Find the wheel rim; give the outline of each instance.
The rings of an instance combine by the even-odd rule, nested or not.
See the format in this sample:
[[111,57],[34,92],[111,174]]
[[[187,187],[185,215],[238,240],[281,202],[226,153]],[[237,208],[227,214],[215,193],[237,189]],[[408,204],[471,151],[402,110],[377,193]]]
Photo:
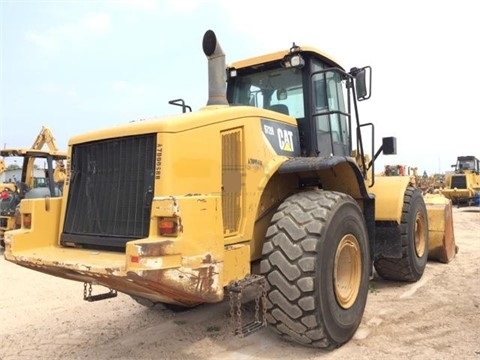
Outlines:
[[350,234],[344,236],[340,242],[335,255],[334,272],[334,286],[336,299],[338,303],[342,308],[347,309],[351,307],[357,298],[359,292],[361,280],[361,253],[359,244],[355,236]]
[[424,217],[423,216],[420,212],[416,214],[415,225],[415,250],[418,257],[422,257],[424,254],[426,246],[425,223]]

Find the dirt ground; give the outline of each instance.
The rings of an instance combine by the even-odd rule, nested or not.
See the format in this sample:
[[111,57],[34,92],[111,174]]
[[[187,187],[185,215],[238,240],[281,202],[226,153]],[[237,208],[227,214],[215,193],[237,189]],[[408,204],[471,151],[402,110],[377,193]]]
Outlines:
[[377,279],[372,279],[365,313],[361,324],[353,339],[341,348],[328,352],[282,341],[268,327],[244,338],[233,337],[230,332],[228,303],[201,306],[181,313],[175,313],[165,309],[148,309],[136,303],[128,296],[120,294],[115,298],[92,303],[83,301],[83,284],[42,274],[5,261],[2,250],[0,254],[0,359],[219,359],[410,359],[480,359],[480,208],[454,208],[455,237],[459,250],[456,258],[449,264],[429,262],[422,280],[413,284],[390,282]]

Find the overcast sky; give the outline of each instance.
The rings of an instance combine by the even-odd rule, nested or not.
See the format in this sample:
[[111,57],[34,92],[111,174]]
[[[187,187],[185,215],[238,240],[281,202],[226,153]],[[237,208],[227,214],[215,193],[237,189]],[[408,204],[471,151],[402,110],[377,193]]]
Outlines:
[[480,26],[476,2],[468,0],[446,1],[368,1],[344,0],[326,1],[180,0],[44,1],[0,0],[1,26],[0,58],[1,62],[0,147],[30,147],[43,124],[51,129],[60,148],[66,150],[68,139],[73,135],[136,120],[179,113],[179,108],[168,105],[168,100],[182,98],[195,110],[205,105],[207,100],[207,64],[201,44],[204,31],[214,29],[228,62],[289,48],[292,44],[313,46],[330,54],[347,69],[369,65],[373,68],[372,98],[360,104],[360,121],[374,123],[377,145],[383,136],[397,136],[398,155],[380,158],[377,169],[385,164],[405,164],[429,173],[449,171],[459,155],[480,155],[480,118],[477,111],[480,94],[480,53],[478,37]]

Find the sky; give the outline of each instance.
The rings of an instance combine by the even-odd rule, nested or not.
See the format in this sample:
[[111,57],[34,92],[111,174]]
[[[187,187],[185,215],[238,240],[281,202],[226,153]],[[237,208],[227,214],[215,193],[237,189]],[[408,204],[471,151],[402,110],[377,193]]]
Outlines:
[[180,108],[168,104],[169,100],[181,98],[195,110],[206,105],[208,93],[207,62],[202,50],[202,39],[206,29],[214,30],[225,54],[227,63],[263,54],[290,48],[292,44],[313,46],[333,56],[346,69],[368,65],[372,67],[372,98],[358,104],[362,123],[374,123],[376,149],[384,136],[395,136],[397,140],[397,155],[379,157],[375,169],[382,169],[385,164],[400,164],[416,168],[429,174],[449,172],[458,155],[474,155],[480,158],[480,118],[477,113],[480,81],[479,21],[475,0],[444,1],[318,0],[273,1],[233,0],[104,0],[48,0],[0,0],[0,147],[30,147],[43,125],[51,128],[60,149],[65,150],[71,136],[137,120],[180,113]]

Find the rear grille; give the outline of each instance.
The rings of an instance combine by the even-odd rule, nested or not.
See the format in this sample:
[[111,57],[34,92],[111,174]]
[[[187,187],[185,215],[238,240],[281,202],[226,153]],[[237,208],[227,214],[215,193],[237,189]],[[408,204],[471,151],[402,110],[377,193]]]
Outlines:
[[467,187],[466,176],[464,175],[453,175],[451,181],[451,188],[464,189],[468,188]]
[[156,138],[154,133],[149,135],[126,137],[77,145],[73,147],[71,161],[71,175],[65,220],[61,241],[63,245],[80,245],[84,247],[118,250],[123,250],[127,241],[148,236],[151,205],[153,195],[155,154]]

